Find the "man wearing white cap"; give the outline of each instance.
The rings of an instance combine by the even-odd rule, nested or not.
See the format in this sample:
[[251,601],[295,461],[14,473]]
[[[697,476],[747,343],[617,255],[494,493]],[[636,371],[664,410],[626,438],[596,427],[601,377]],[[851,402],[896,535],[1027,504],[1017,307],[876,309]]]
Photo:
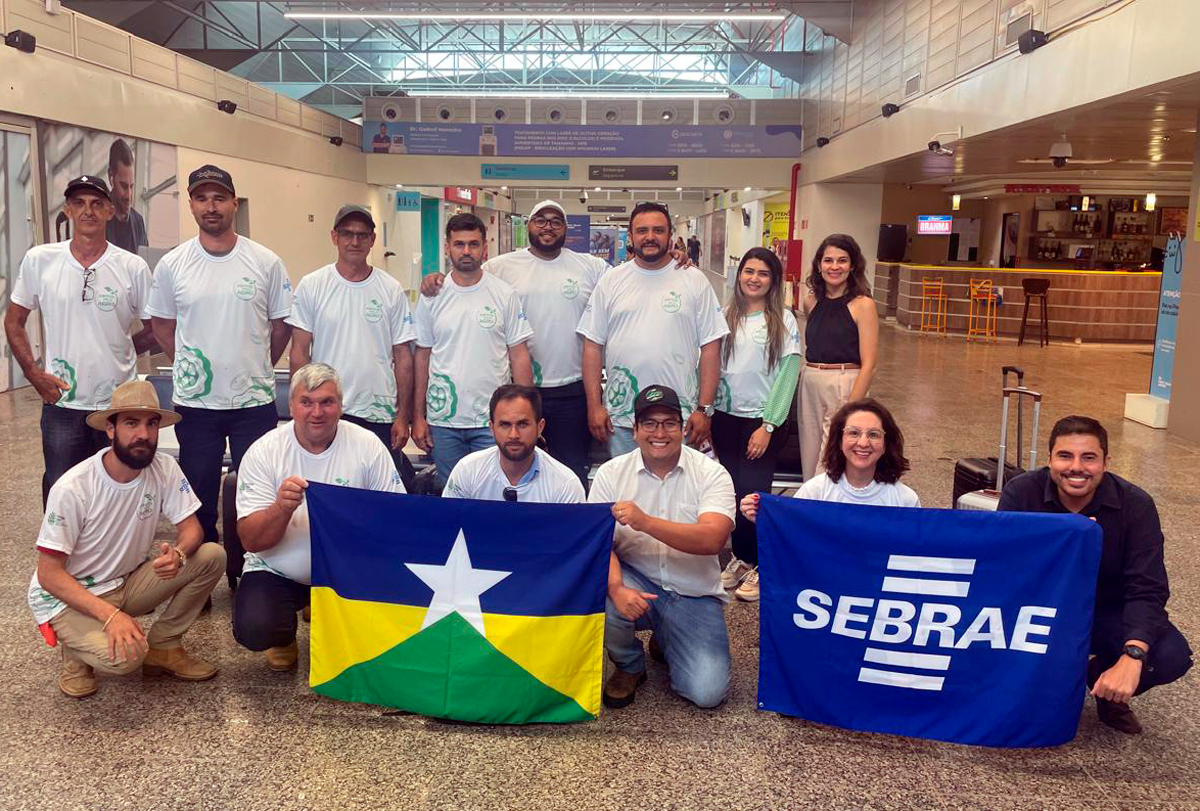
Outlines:
[[[550,454],[566,465],[586,483],[590,442],[581,364],[582,342],[575,330],[593,289],[608,265],[602,258],[564,248],[567,232],[566,211],[560,203],[545,199],[533,206],[529,215],[529,247],[490,259],[482,266],[484,270],[511,284],[517,291],[534,334],[528,343],[534,371],[534,384],[541,396],[545,425],[543,436]],[[423,295],[436,296],[443,278],[436,274],[427,277],[422,286]]]

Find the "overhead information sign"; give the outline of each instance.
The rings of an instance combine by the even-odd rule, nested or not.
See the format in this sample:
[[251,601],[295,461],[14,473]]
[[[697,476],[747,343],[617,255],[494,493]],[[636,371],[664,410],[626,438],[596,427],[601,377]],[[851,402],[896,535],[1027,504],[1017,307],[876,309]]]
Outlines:
[[626,207],[622,205],[589,205],[586,210],[590,213],[626,213]]
[[606,180],[611,181],[637,180],[642,181],[674,181],[679,179],[679,165],[622,165],[618,164],[610,165],[600,165],[589,165],[589,180],[596,181]]
[[396,193],[396,211],[420,211],[421,207],[421,196],[419,192],[406,192],[402,191]]
[[953,215],[918,215],[917,232],[924,235],[947,235],[952,233],[953,229]]
[[481,168],[481,179],[498,180],[568,180],[570,176],[570,168],[568,164],[520,164],[482,163]]

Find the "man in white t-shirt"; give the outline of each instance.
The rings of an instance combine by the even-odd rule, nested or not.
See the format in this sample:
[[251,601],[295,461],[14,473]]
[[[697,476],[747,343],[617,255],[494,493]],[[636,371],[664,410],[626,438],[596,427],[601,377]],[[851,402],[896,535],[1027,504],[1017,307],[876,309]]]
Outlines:
[[537,442],[545,427],[538,389],[507,383],[495,390],[489,405],[489,425],[495,441],[495,447],[474,452],[463,458],[449,475],[443,497],[540,503],[583,503],[585,495],[582,483],[573,471],[538,447]]
[[297,613],[310,604],[311,556],[308,512],[303,493],[309,481],[380,491],[404,493],[405,489],[386,447],[370,430],[342,420],[342,386],[337,372],[325,363],[313,362],[297,370],[292,377],[289,399],[292,421],[280,425],[250,446],[239,469],[236,502],[239,535],[246,551],[244,573],[235,595],[233,626],[235,639],[250,650],[263,651],[269,668],[282,671],[295,668],[298,656],[296,640]]
[[532,386],[533,375],[527,342],[533,333],[514,288],[494,275],[481,272],[486,243],[486,226],[473,214],[461,213],[450,218],[446,225],[446,248],[452,270],[445,288],[436,298],[420,297],[415,314],[417,341],[414,366],[414,403],[413,440],[434,459],[438,485],[443,486],[457,463],[470,452],[493,446],[493,437],[488,429],[490,397],[497,387],[509,382]]
[[[720,371],[720,339],[729,332],[711,284],[699,268],[680,266],[670,252],[672,227],[668,209],[660,203],[642,202],[632,209],[629,227],[629,248],[636,258],[606,273],[597,284],[577,328],[583,337],[582,374],[587,397],[589,427],[595,439],[608,443],[612,457],[635,449],[633,404],[641,390],[651,384],[665,385],[681,393],[682,406],[690,413],[684,430],[687,442],[697,448],[708,438]],[[607,373],[602,392],[601,368]]]
[[[96,692],[95,671],[122,676],[141,666],[146,677],[167,674],[186,681],[204,681],[216,675],[218,668],[186,653],[179,640],[194,622],[224,570],[225,552],[218,544],[206,543],[194,514],[200,505],[175,460],[156,451],[159,428],[178,423],[178,413],[161,408],[152,384],[134,379],[117,387],[111,396],[111,407],[90,413],[86,421],[94,430],[104,430],[112,445],[68,470],[51,489],[37,543],[39,564],[28,589],[28,602],[48,644],[61,644],[63,662],[58,683],[63,694],[80,699]],[[168,520],[178,529],[176,546],[153,541],[159,518]],[[147,633],[134,617],[151,613],[165,602],[166,607]]]
[[411,427],[413,362],[411,346],[415,333],[407,297],[399,282],[385,272],[370,265],[368,259],[375,240],[375,223],[368,209],[348,203],[335,216],[331,238],[337,250],[337,261],[303,277],[296,287],[288,322],[293,328],[289,359],[291,373],[313,360],[327,363],[338,371],[344,390],[342,419],[372,431],[391,450],[393,459],[408,487],[415,473],[403,452]]
[[[587,419],[587,404],[582,381],[582,342],[575,330],[597,281],[610,268],[604,259],[564,248],[567,232],[566,211],[560,203],[547,199],[534,205],[529,214],[529,247],[490,259],[483,266],[484,273],[491,273],[515,287],[534,334],[529,342],[534,384],[539,389],[546,423],[544,437],[548,452],[575,472],[586,484],[591,440]],[[422,294],[436,296],[444,277],[432,273],[422,281]]]
[[[43,401],[41,425],[45,470],[42,485],[43,504],[53,483],[66,471],[109,444],[104,433],[87,427],[88,416],[108,406],[114,388],[136,376],[136,355],[154,342],[145,313],[152,279],[146,261],[106,241],[106,225],[116,213],[105,181],[97,176],[81,176],[67,183],[63,208],[73,227],[70,241],[35,246],[26,253],[10,292],[11,303],[5,315],[5,330],[10,352]],[[45,331],[44,370],[36,362],[25,324],[32,310],[40,310]]]
[[728,598],[721,582],[718,557],[735,523],[734,485],[727,471],[718,463],[684,444],[680,397],[669,387],[654,385],[642,389],[634,404],[636,450],[609,460],[598,469],[588,498],[591,503],[614,502],[612,512],[617,521],[609,577],[604,647],[616,668],[607,680],[602,697],[606,706],[617,709],[633,702],[637,687],[646,680],[645,654],[635,630],[651,630],[650,655],[669,667],[672,690],[702,708],[716,707],[727,698],[730,681],[730,654],[723,607]]
[[[197,515],[208,541],[218,541],[217,508],[223,458],[228,442],[232,469],[236,469],[248,447],[277,424],[274,370],[290,338],[291,328],[285,321],[290,312],[292,287],[283,263],[272,251],[236,233],[234,226],[238,203],[232,177],[217,166],[205,165],[190,173],[188,181],[189,204],[200,233],[166,254],[156,266],[148,309],[159,345],[173,362],[173,400],[184,419],[177,430],[180,465],[194,487],[202,505]],[[225,538],[230,586],[234,586],[241,570],[241,550],[236,538]]]

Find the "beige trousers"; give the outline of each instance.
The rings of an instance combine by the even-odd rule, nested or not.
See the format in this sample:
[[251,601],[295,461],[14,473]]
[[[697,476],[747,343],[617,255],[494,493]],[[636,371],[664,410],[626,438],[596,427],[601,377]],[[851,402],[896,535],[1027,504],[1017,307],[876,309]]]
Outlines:
[[[148,615],[167,599],[171,600],[147,634],[147,642],[151,647],[170,648],[179,646],[181,637],[194,622],[211,592],[225,571],[225,551],[218,543],[204,543],[189,557],[185,566],[173,579],[160,580],[153,571],[152,561],[147,560],[128,576],[123,586],[99,597],[132,616]],[[75,656],[101,673],[124,676],[141,666],[141,659],[116,662],[109,658],[109,643],[100,620],[68,607],[50,621],[66,656]]]
[[860,369],[822,369],[804,366],[799,401],[799,416],[802,471],[806,482],[823,469],[820,463],[828,436],[829,427],[833,414],[848,401],[852,389],[859,374]]

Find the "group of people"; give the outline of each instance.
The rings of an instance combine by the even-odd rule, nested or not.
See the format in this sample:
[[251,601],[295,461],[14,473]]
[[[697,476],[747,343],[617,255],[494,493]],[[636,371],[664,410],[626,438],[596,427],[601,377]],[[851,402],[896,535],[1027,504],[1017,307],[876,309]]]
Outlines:
[[[188,176],[189,203],[200,233],[163,257],[152,277],[145,262],[104,239],[115,210],[105,181],[86,175],[67,184],[64,207],[74,227],[71,241],[33,248],[23,262],[4,324],[15,356],[42,400],[45,512],[28,599],[48,641],[62,643],[61,691],[78,698],[95,692],[95,671],[208,679],[217,667],[185,652],[180,641],[224,571],[234,587],[233,636],[279,671],[296,667],[298,615],[308,607],[311,566],[305,489],[309,480],[404,494],[413,476],[403,449],[410,439],[430,455],[443,496],[513,501],[609,503],[617,524],[610,564],[605,647],[615,667],[603,690],[607,707],[627,706],[646,677],[645,651],[635,631],[650,629],[649,655],[668,667],[673,690],[700,707],[718,706],[728,696],[731,665],[723,605],[731,598],[758,599],[756,494],[769,489],[798,387],[803,483],[796,497],[898,507],[919,507],[919,497],[899,480],[908,468],[900,429],[885,406],[867,397],[878,356],[878,317],[866,283],[864,257],[852,237],[831,235],[816,250],[803,304],[804,334],[784,299],[783,268],[773,252],[754,247],[742,258],[729,304],[722,308],[707,277],[672,246],[672,218],[660,203],[641,203],[630,214],[628,262],[616,268],[565,248],[566,212],[556,201],[541,201],[529,212],[530,247],[485,261],[486,225],[472,214],[457,214],[445,224],[449,274],[427,276],[414,311],[397,281],[368,263],[376,226],[368,209],[349,204],[337,211],[330,234],[338,260],[303,277],[294,292],[278,256],[232,230],[238,201],[230,173],[207,164]],[[1106,721],[1134,732],[1127,701],[1134,692],[1178,678],[1190,663],[1187,644],[1166,618],[1162,537],[1149,495],[1104,470],[1108,441],[1095,421],[1067,417],[1051,435],[1051,466],[1010,482],[1000,508],[1083,512],[1106,529],[1091,682]],[[162,408],[152,385],[135,377],[136,353],[154,339],[173,361],[173,409]],[[237,535],[219,546],[216,507],[226,442],[236,474]],[[276,417],[274,368],[290,345],[289,423]],[[36,363],[24,325],[39,308],[46,328],[45,368]],[[180,463],[156,450],[159,429],[174,424]],[[160,515],[178,527],[175,546],[153,540]],[[608,445],[609,457],[588,481],[592,440]],[[165,602],[168,607],[147,633],[134,618]],[[718,555],[730,541],[734,556],[722,572]]]

